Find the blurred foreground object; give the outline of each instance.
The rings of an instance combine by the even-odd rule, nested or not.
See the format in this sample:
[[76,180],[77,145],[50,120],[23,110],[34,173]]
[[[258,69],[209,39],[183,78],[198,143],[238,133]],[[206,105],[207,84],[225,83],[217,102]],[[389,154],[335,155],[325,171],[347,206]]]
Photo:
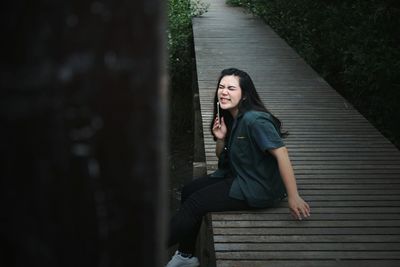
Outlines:
[[3,47],[1,51],[0,146],[2,157],[0,172],[1,237],[0,266],[39,266],[43,267],[74,266],[161,266],[164,259],[166,194],[165,160],[166,146],[166,91],[164,63],[164,6],[161,0],[114,1],[110,0],[96,1],[66,0],[43,1],[16,0],[7,2],[1,9],[2,39]]

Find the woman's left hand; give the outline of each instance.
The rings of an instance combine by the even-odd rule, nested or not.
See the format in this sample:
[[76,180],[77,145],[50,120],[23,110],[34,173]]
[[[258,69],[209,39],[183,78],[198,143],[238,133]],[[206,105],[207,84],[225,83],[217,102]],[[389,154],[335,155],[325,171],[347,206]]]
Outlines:
[[310,216],[310,208],[308,204],[298,195],[292,197],[288,197],[288,202],[290,211],[294,219],[301,220]]

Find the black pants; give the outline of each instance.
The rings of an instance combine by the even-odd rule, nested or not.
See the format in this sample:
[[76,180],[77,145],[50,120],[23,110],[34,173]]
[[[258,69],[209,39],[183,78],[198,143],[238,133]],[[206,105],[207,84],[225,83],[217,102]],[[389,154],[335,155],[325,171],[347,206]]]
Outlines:
[[194,254],[196,238],[200,228],[203,216],[208,212],[243,210],[254,209],[248,205],[245,201],[240,200],[229,197],[229,192],[233,179],[232,177],[222,178],[212,178],[208,176],[205,176],[192,181],[183,188],[181,198],[181,206],[179,210],[172,218],[170,224],[170,230],[168,244],[170,246],[179,243],[179,252]]

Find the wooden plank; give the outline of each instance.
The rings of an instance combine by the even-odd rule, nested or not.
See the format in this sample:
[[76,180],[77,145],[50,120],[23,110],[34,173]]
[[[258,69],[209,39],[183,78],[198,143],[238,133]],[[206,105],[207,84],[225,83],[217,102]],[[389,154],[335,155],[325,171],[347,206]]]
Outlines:
[[[251,213],[245,212],[235,213],[213,214],[213,221],[242,221],[246,220],[250,221],[285,221],[291,219],[290,215],[288,213],[282,214],[272,214],[256,212]],[[340,214],[320,213],[314,214],[306,220],[308,221],[321,221],[328,220],[326,221],[341,220],[377,220],[377,215],[369,213],[365,214]],[[400,214],[384,213],[379,215],[379,220],[400,220]]]
[[391,189],[400,189],[399,184],[369,184],[365,184],[345,183],[345,182],[341,184],[311,184],[307,184],[307,190],[313,189],[320,190],[326,190],[324,189],[331,190],[337,189],[348,190],[354,190],[352,189],[361,190],[373,190],[373,193],[377,191],[382,193],[382,190],[388,189],[386,190],[391,190],[387,192],[395,192]]
[[341,235],[339,236],[346,235],[400,235],[400,229],[397,227],[387,227],[383,228],[371,227],[342,227],[338,228],[332,227],[319,227],[287,228],[283,227],[271,228],[245,228],[217,227],[213,229],[214,235],[278,235],[299,235],[300,233],[303,235]]
[[375,179],[376,182],[377,181],[388,179],[390,179],[390,178],[398,180],[400,177],[398,174],[390,174],[390,173],[383,175],[378,173],[378,174],[369,173],[363,174],[336,173],[332,174],[327,174],[319,173],[315,174],[311,173],[307,173],[303,174],[297,173],[296,176],[299,179],[304,178],[308,179],[309,178],[330,179],[330,178],[339,179],[345,179],[350,180],[350,178],[354,178],[355,179],[359,178],[370,179]]
[[218,260],[216,264],[220,267],[295,267],[353,267],[356,265],[364,267],[374,267],[378,266],[387,267],[396,267],[400,266],[400,260],[379,260],[375,259],[371,260],[340,260],[342,259],[322,260],[315,259],[307,260],[297,259],[295,260],[277,260],[279,261],[271,260],[266,261],[262,260]]
[[334,165],[335,164],[325,165],[326,166],[319,164],[320,165],[307,164],[297,165],[293,165],[293,168],[295,172],[303,170],[307,170],[319,172],[323,172],[329,170],[351,171],[360,171],[365,170],[377,172],[381,174],[388,172],[391,173],[398,173],[400,169],[400,165],[394,164],[356,164],[352,163],[354,164],[346,164],[342,165],[338,164]]
[[400,243],[371,243],[367,242],[341,243],[342,242],[331,243],[310,242],[308,240],[302,243],[292,243],[288,242],[282,243],[269,243],[268,241],[265,243],[215,243],[215,249],[217,252],[230,251],[240,252],[253,251],[263,251],[267,252],[272,251],[283,251],[287,252],[294,251],[330,251],[334,250],[339,251],[350,251],[354,252],[363,251],[400,251]]
[[[306,198],[308,203],[313,209],[318,207],[322,208],[339,207],[397,207],[400,209],[399,201],[363,201],[356,201],[352,200],[346,201],[333,201],[325,200],[321,201],[309,200],[312,198],[308,197],[304,197]],[[288,207],[288,206],[287,202],[283,202],[281,206],[284,207]]]
[[341,195],[345,194],[345,195],[349,194],[358,195],[387,195],[385,194],[394,195],[399,195],[400,191],[398,190],[383,190],[385,191],[379,190],[344,190],[346,189],[332,190],[329,189],[321,190],[320,189],[316,190],[304,189],[300,188],[301,194],[305,196],[308,195]]
[[[378,158],[383,154],[382,152],[386,155],[387,158],[392,156],[394,157],[398,156],[390,151],[374,151],[375,150],[367,151],[359,151],[355,149],[351,151],[345,151],[341,154],[340,150],[329,152],[329,150],[303,150],[301,151],[289,149],[291,159],[292,158],[300,158],[309,156],[310,157],[320,157],[318,156],[324,157],[328,159],[331,157],[338,157],[341,155],[346,158],[352,157],[358,159],[370,159],[375,160],[373,159]],[[206,146],[206,156],[210,156],[212,160],[217,160],[215,153],[212,148]]]
[[233,259],[263,260],[292,259],[306,259],[310,260],[319,259],[330,259],[334,260],[339,259],[364,259],[362,260],[371,259],[371,260],[378,259],[385,259],[400,260],[400,253],[397,251],[344,251],[336,250],[334,251],[272,251],[274,252],[266,251],[244,251],[238,252],[234,251],[228,252],[224,252],[216,251],[216,256],[219,260],[228,259],[232,260]]
[[374,245],[374,243],[388,243],[390,244],[395,243],[395,245],[400,244],[400,235],[374,235],[369,235],[214,235],[214,242],[219,243],[272,243],[304,243],[308,242],[315,243],[369,243]]
[[[393,207],[388,207],[384,208],[378,207],[343,207],[339,208],[331,207],[317,207],[313,209],[312,214],[324,213],[339,214],[376,214],[377,218],[380,218],[380,214],[385,213],[393,213],[398,214],[400,209]],[[260,213],[266,213],[270,214],[275,213],[281,213],[288,214],[288,211],[286,207],[275,207],[277,208],[262,209],[258,209],[253,212]],[[229,211],[221,213],[217,212],[212,213],[212,216],[218,214],[234,214],[238,212],[227,212]]]
[[309,201],[315,200],[336,201],[346,200],[351,201],[357,200],[370,201],[391,200],[399,200],[399,196],[397,195],[388,195],[384,194],[378,195],[354,195],[348,194],[350,195],[315,195],[303,197],[307,200],[311,200]]
[[379,184],[391,184],[396,185],[400,184],[400,183],[399,179],[387,179],[389,178],[382,179],[370,178],[372,179],[355,178],[355,179],[351,177],[343,179],[337,178],[332,179],[319,177],[317,178],[310,178],[310,176],[305,178],[301,178],[297,177],[297,183],[303,187],[303,185],[314,184],[348,184],[346,185],[355,184],[359,184],[359,183],[372,185]]
[[212,224],[214,228],[215,227],[227,227],[231,228],[235,227],[246,228],[258,228],[263,227],[268,228],[272,228],[276,227],[281,228],[283,227],[288,228],[299,228],[328,227],[326,228],[335,227],[375,227],[394,227],[398,226],[399,222],[398,220],[363,220],[341,221],[334,220],[316,221],[309,220],[297,221],[291,220],[283,221],[234,221],[220,220],[222,221],[213,220]]

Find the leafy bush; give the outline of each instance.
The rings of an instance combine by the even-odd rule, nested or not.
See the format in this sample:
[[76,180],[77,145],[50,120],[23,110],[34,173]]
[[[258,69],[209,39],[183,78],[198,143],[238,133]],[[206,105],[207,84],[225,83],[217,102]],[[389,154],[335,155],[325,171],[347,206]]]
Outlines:
[[179,135],[179,131],[184,131],[191,127],[192,121],[190,116],[192,107],[192,56],[192,37],[191,12],[189,0],[168,0],[168,45],[167,49],[168,53],[169,86],[170,110],[170,122],[171,138]]
[[193,52],[193,41],[191,20],[192,16],[199,16],[207,11],[208,6],[199,1],[189,0],[168,0],[168,60],[169,76],[170,80],[169,85],[170,110],[169,161],[170,190],[170,210],[175,211],[179,206],[179,201],[180,197],[179,193],[182,186],[193,173],[192,169],[193,145],[194,140],[193,135],[193,96],[192,92]]
[[168,37],[168,64],[170,83],[169,82],[170,104],[170,121],[171,137],[179,136],[180,131],[186,131],[192,127],[193,119],[190,115],[192,112],[192,86],[193,56],[193,40],[191,20],[193,16],[200,16],[207,11],[209,5],[199,0],[168,0],[168,27],[167,31]]
[[342,94],[365,116],[379,129],[396,144],[400,146],[400,105],[397,103],[400,99],[400,2],[393,0],[345,0],[341,1],[285,0],[227,0],[229,4],[243,6],[261,17],[283,38],[322,76],[338,91]]
[[197,17],[202,15],[207,12],[210,5],[211,4],[207,2],[207,3],[201,0],[190,0],[190,7],[191,13],[189,14],[193,17]]

